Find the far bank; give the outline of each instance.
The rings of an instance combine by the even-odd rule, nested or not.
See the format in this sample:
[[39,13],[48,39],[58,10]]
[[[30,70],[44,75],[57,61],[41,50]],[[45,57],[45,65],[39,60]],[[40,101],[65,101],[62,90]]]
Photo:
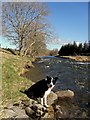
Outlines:
[[71,59],[78,62],[90,62],[90,56],[82,56],[78,55],[80,56],[59,56],[59,57],[67,59]]

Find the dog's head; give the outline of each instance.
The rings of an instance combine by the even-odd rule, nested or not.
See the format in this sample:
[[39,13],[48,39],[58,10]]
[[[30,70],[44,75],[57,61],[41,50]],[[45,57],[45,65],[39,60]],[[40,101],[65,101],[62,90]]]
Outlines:
[[58,77],[53,77],[47,76],[45,79],[46,83],[47,81],[47,86],[50,88],[55,86],[56,80],[57,82]]

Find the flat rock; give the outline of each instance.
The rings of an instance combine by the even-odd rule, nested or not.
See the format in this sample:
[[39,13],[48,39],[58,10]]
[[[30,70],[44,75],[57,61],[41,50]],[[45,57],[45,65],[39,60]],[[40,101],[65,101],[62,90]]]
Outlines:
[[25,110],[19,107],[16,107],[16,106],[12,108],[15,113],[19,116],[21,116],[25,115]]
[[13,110],[9,109],[5,109],[4,113],[4,115],[5,113],[4,118],[12,118],[17,116],[17,115]]
[[5,118],[28,118],[28,117],[25,112],[25,110],[19,107],[15,106],[14,105],[11,109],[11,107],[4,110],[5,116]]
[[66,98],[64,97],[70,98],[74,97],[74,92],[70,90],[64,90],[55,92],[57,94],[58,98]]

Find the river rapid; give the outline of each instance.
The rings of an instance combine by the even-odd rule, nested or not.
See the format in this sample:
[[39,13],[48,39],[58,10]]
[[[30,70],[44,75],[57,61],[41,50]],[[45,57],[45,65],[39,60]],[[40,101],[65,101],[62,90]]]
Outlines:
[[[41,57],[37,58],[35,63],[34,64],[35,67],[34,68],[30,68],[29,72],[25,73],[25,75],[24,76],[33,81],[36,82],[44,78],[48,75],[49,76],[58,77],[58,80],[53,90],[54,91],[65,90],[70,89],[68,90],[73,90],[75,93],[74,101],[76,105],[77,104],[82,110],[88,110],[90,107],[90,88],[89,90],[90,81],[89,83],[90,78],[90,74],[89,76],[90,71],[89,69],[90,61],[89,63],[85,62],[76,62],[72,60],[68,59],[66,59],[55,57],[48,56],[46,57]],[[89,113],[88,116],[90,116]]]

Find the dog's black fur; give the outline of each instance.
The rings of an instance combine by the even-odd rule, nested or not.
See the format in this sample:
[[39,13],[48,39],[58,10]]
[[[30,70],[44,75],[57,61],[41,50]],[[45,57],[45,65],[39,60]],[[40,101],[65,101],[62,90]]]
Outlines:
[[[52,85],[50,84],[51,82],[52,77],[47,76],[45,79],[39,81],[35,84],[33,85],[28,89],[24,91],[19,90],[21,91],[19,92],[25,93],[28,97],[32,99],[37,100],[37,98],[40,98],[38,97],[43,98],[43,96],[44,96],[46,91],[50,88],[52,89]],[[54,86],[56,82],[56,80],[59,78],[57,77],[53,77],[52,83],[53,83]]]

